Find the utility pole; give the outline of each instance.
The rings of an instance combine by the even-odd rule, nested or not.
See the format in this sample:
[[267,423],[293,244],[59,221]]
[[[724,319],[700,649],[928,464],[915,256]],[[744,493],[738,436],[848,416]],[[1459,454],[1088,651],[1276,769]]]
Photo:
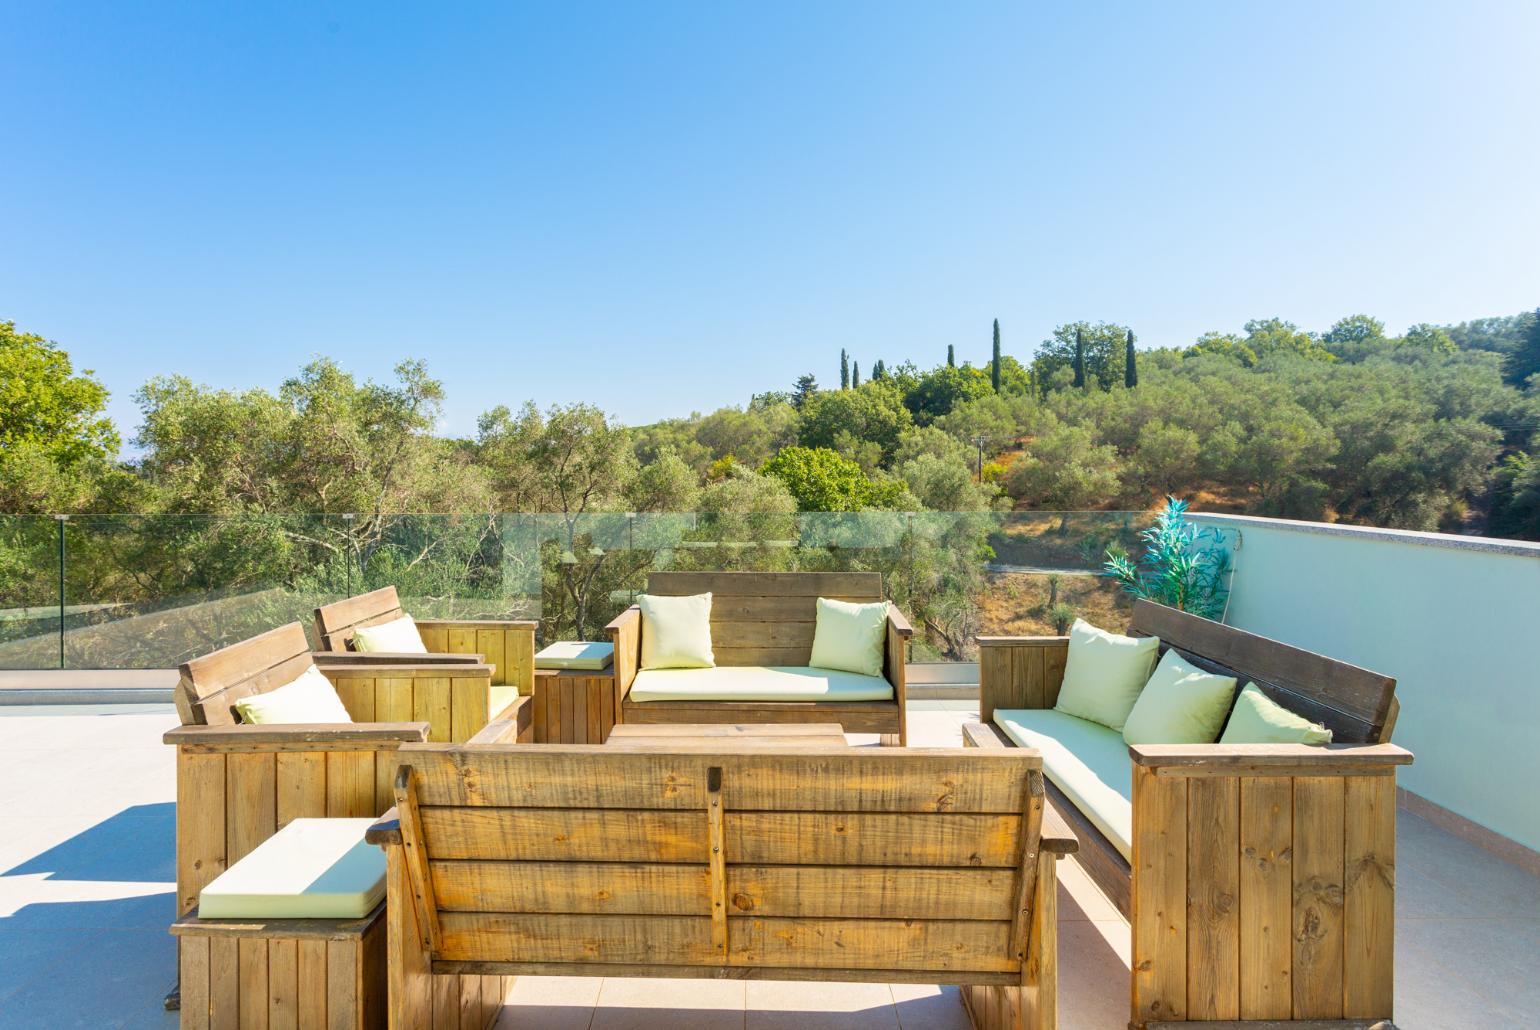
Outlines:
[[973,439],[977,449],[977,481],[982,485],[982,469],[983,447],[987,439],[984,435],[978,435]]

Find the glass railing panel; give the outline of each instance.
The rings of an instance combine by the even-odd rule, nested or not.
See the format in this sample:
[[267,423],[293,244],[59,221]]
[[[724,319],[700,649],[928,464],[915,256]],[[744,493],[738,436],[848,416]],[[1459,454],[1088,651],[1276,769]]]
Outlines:
[[60,641],[61,619],[66,623],[81,616],[81,610],[60,607],[59,579],[60,523],[51,516],[20,516],[0,515],[0,670],[58,668],[61,662]]

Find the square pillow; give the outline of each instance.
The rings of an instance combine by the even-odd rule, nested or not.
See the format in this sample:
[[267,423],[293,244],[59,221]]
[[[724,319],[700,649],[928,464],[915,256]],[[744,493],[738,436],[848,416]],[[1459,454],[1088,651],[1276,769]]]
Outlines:
[[816,625],[809,666],[873,676],[882,676],[888,613],[888,602],[853,603],[819,597],[816,604]]
[[1158,655],[1159,639],[1155,637],[1138,638],[1113,634],[1076,619],[1070,631],[1067,662],[1055,710],[1121,731],[1154,666]]
[[260,725],[318,723],[353,723],[352,719],[332,684],[316,666],[311,665],[294,681],[262,694],[253,695],[236,701],[235,708],[243,723]]
[[1219,743],[1298,743],[1316,745],[1331,743],[1332,731],[1290,711],[1268,697],[1254,684],[1249,684],[1241,691]]
[[1174,649],[1167,651],[1137,699],[1124,728],[1124,741],[1129,744],[1213,744],[1224,725],[1234,694],[1237,678],[1205,672],[1188,663]]
[[354,632],[353,645],[357,652],[376,652],[424,654],[428,653],[414,619],[407,614],[396,619],[368,627],[359,627]]
[[678,668],[715,668],[710,625],[712,593],[696,595],[678,596],[640,595],[637,600],[641,610],[642,622],[640,663],[643,670]]

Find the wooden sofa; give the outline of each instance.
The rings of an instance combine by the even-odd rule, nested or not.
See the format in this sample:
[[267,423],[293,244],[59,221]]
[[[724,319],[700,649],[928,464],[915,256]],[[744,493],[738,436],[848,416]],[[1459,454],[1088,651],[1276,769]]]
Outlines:
[[386,663],[394,661],[464,661],[491,665],[493,686],[516,686],[521,697],[528,698],[533,690],[536,622],[521,620],[450,620],[413,618],[429,654],[396,655],[378,652],[364,653],[352,649],[355,630],[400,618],[404,613],[395,586],[389,586],[314,609],[316,635],[321,651],[348,655],[359,661]]
[[638,749],[581,745],[409,745],[400,752],[394,807],[368,834],[386,853],[391,1026],[407,1030],[435,1026],[429,976],[517,974],[944,983],[962,984],[977,1028],[1051,1028],[1055,1023],[1055,859],[1075,846],[1067,830],[1045,829],[1041,761],[1033,752],[824,748]]
[[[1136,1030],[1188,1023],[1209,1027],[1301,1025],[1313,1030],[1367,1028],[1392,1018],[1396,770],[1413,756],[1389,742],[1397,711],[1394,679],[1146,601],[1136,601],[1130,634],[1156,637],[1199,668],[1237,677],[1237,691],[1249,682],[1289,709],[1333,729],[1333,745],[1137,745],[1126,747],[1131,765],[1131,861],[1054,783],[1050,759],[1047,796],[1081,840],[1080,864],[1130,920],[1132,940],[1131,1024]],[[1011,748],[1014,742],[999,726],[1002,711],[1051,709],[1056,702],[1069,646],[1066,637],[980,638],[980,724],[965,726],[965,744],[986,749]]]
[[[880,572],[655,572],[648,577],[648,593],[670,597],[712,592],[711,632],[718,667],[807,667],[812,649],[818,597],[866,603],[884,600]],[[905,664],[912,628],[895,606],[890,605],[885,644],[884,677],[893,689],[891,700],[833,701],[633,700],[629,694],[639,670],[642,618],[640,609],[633,605],[609,624],[607,631],[614,648],[614,670],[621,699],[621,722],[643,723],[838,722],[846,732],[883,734],[884,743],[906,743]]]

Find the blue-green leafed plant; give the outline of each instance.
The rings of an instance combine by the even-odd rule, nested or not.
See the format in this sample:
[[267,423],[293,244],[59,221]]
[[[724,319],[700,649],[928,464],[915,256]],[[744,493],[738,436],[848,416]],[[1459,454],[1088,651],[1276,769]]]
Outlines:
[[1228,591],[1230,556],[1219,529],[1200,529],[1186,518],[1187,502],[1168,496],[1166,506],[1158,515],[1154,524],[1139,535],[1147,547],[1137,563],[1120,549],[1110,548],[1106,551],[1103,575],[1120,582],[1127,593],[1210,619],[1218,619],[1223,615]]

